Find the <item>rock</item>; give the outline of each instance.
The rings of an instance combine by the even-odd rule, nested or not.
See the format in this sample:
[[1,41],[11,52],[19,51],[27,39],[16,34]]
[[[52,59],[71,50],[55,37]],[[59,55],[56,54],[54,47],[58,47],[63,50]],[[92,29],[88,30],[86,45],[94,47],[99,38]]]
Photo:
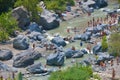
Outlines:
[[96,8],[102,8],[107,6],[108,5],[107,0],[95,0],[96,4],[95,3]]
[[36,41],[36,40],[40,41],[45,38],[41,33],[33,31],[34,32],[32,32],[28,35],[29,39],[31,39]]
[[54,13],[49,12],[51,11],[45,10],[41,13],[40,24],[41,25],[43,26],[43,29],[48,30],[56,28],[59,26],[59,21],[57,21],[57,19]]
[[90,34],[84,33],[81,35],[81,40],[84,41],[90,40],[91,36]]
[[81,49],[81,52],[85,53],[83,54],[88,54],[88,53],[87,49]]
[[62,66],[64,63],[64,56],[63,52],[58,52],[54,54],[50,54],[47,58],[47,60],[46,64],[52,66]]
[[83,57],[84,53],[80,51],[80,52],[77,53],[72,56],[72,58],[79,58]]
[[14,57],[13,66],[16,67],[28,67],[26,66],[31,65],[35,62],[33,61],[36,60],[40,58],[41,56],[42,55],[38,52],[33,50],[28,50],[23,52],[22,52],[17,55]]
[[96,54],[97,54],[97,53],[102,51],[102,47],[101,43],[99,43],[93,47],[93,53]]
[[30,57],[24,56],[14,59],[13,66],[17,68],[27,67],[28,66],[34,64],[34,59]]
[[10,60],[13,56],[13,55],[12,51],[11,51],[7,49],[3,49],[5,50],[0,50],[0,60]]
[[28,25],[30,24],[30,18],[28,14],[29,14],[27,10],[22,6],[20,7],[18,7],[12,10],[12,16],[18,21],[18,25],[21,29],[26,30]]
[[10,67],[7,65],[1,62],[0,63],[0,70],[3,71],[16,71],[14,68]]
[[41,63],[36,63],[38,64],[34,64],[28,67],[27,66],[27,71],[28,71],[33,74],[37,74],[46,73],[48,71],[46,70],[45,69],[42,65]]
[[59,37],[60,36],[56,37],[58,36],[55,37],[50,41],[55,44],[59,47],[62,46],[66,46],[66,43],[63,38]]
[[28,28],[29,28],[30,31],[41,32],[42,32],[43,28],[42,30],[42,26],[40,26],[36,23],[34,22],[30,24]]
[[111,56],[107,53],[101,53],[101,52],[97,54],[98,56],[97,63],[95,64],[100,64],[101,61],[109,61],[115,57]]
[[78,34],[74,36],[74,40],[80,40],[81,39],[81,35]]
[[22,35],[18,35],[14,40],[13,42],[13,46],[15,49],[24,50],[29,48],[29,44],[28,39],[26,36]]
[[65,52],[66,59],[67,58],[73,58],[71,57],[80,51],[69,49],[68,48]]

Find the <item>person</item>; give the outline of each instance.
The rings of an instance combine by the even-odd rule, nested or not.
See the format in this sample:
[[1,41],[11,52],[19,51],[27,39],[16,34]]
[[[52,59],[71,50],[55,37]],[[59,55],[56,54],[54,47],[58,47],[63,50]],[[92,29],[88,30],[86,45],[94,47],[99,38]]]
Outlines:
[[70,33],[70,29],[68,27],[67,32],[68,33]]
[[116,60],[118,66],[119,64],[119,57],[117,55]]
[[112,58],[110,65],[111,64],[112,67],[113,65],[113,60]]
[[112,69],[112,80],[116,79],[115,78],[115,71],[113,67]]
[[35,48],[35,42],[33,45],[33,51]]
[[83,42],[81,40],[80,44],[81,48],[83,46]]
[[72,46],[72,50],[75,50],[75,48],[76,47]]

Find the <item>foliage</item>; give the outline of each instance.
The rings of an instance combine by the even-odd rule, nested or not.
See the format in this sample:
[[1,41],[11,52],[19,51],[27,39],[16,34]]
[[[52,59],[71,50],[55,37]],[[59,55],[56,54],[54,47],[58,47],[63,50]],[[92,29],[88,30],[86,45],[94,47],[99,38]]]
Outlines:
[[114,56],[119,56],[120,54],[120,33],[115,32],[111,34],[109,41],[109,51],[110,53],[114,53]]
[[23,80],[22,75],[21,71],[20,73],[19,71],[17,80]]
[[9,8],[13,7],[14,3],[14,0],[0,0],[0,14],[3,12],[5,12],[9,10]]
[[102,41],[102,51],[106,51],[108,49],[108,45],[106,36],[103,36]]
[[45,2],[45,6],[46,4],[47,9],[56,11],[57,10],[64,11],[66,9],[66,5],[68,2],[72,5],[74,5],[74,0],[44,0]]
[[22,6],[24,6],[29,12],[31,16],[31,21],[32,21],[35,22],[33,21],[38,22],[39,18],[38,13],[38,6],[36,5],[40,2],[37,0],[17,0],[15,4],[15,7]]
[[76,66],[69,68],[66,70],[53,72],[49,78],[49,80],[88,80],[92,75],[93,77],[93,73],[92,70],[90,66],[86,66],[86,68],[84,65],[84,67],[80,65]]
[[93,78],[98,80],[102,80],[98,74],[93,74]]
[[8,13],[2,13],[0,16],[0,31],[1,29],[0,34],[0,41],[2,41],[7,40],[10,35],[12,35],[13,31],[19,28],[17,26],[17,22],[12,16],[11,18],[11,13],[10,12]]

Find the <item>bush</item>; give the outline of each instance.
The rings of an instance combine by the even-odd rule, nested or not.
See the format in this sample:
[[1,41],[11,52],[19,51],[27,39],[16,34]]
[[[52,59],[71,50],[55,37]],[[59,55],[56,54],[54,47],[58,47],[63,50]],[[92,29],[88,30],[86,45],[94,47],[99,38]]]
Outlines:
[[45,0],[45,4],[47,8],[47,9],[56,11],[61,10],[59,11],[64,11],[66,8],[67,1],[68,2],[72,5],[76,4],[74,2],[74,0],[48,0],[50,1],[46,0]]
[[58,71],[54,72],[50,75],[49,80],[88,80],[91,76],[92,78],[93,74],[92,70],[90,66],[86,66],[86,68],[84,65],[84,67],[80,65],[79,66],[75,66],[67,69],[67,70],[62,71]]
[[11,13],[10,12],[8,13],[2,13],[0,16],[0,41],[8,40],[9,36],[12,35],[13,31],[18,29],[17,25],[17,21],[12,17],[11,18]]
[[102,51],[106,51],[108,49],[108,45],[107,41],[106,36],[103,36],[102,41]]
[[0,14],[7,11],[11,8],[12,8],[14,4],[14,0],[0,0]]

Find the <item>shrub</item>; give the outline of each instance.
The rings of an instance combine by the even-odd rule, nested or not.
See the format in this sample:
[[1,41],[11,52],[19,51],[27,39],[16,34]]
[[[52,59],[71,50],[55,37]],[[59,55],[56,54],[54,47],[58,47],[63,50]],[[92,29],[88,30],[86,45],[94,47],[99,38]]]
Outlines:
[[2,13],[0,16],[0,41],[8,40],[9,36],[12,35],[13,31],[18,29],[17,25],[17,21],[12,17],[11,18],[11,13],[9,12],[7,13]]
[[106,36],[103,36],[102,41],[102,51],[106,51],[108,49],[108,45],[107,41]]
[[54,72],[50,75],[49,80],[88,80],[92,75],[93,77],[93,73],[92,70],[90,66],[86,66],[86,68],[84,65],[84,67],[80,65],[79,66],[75,66],[62,71],[58,71]]

